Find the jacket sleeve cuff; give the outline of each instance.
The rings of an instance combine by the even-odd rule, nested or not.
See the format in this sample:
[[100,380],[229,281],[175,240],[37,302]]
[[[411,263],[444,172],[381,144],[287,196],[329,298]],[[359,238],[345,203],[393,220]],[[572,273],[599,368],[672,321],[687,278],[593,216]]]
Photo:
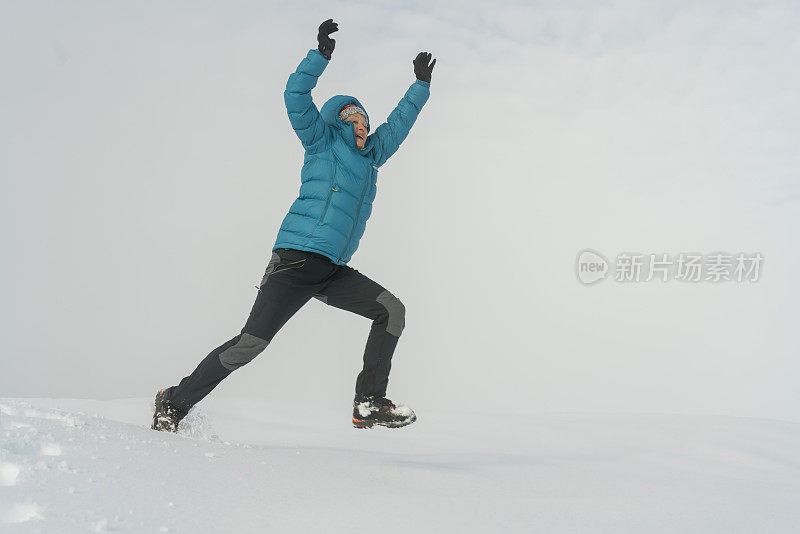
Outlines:
[[430,82],[428,82],[421,80],[417,79],[415,83],[416,83],[428,88],[430,87]]
[[322,73],[330,62],[326,59],[318,49],[311,49],[308,53],[306,58],[310,63],[310,68],[316,72]]

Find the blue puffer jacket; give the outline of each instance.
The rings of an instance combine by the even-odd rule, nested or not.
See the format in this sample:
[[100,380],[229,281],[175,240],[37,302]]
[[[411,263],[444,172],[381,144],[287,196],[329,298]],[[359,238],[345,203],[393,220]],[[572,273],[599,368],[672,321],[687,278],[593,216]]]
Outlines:
[[352,103],[364,109],[360,102],[352,96],[338,95],[330,98],[318,112],[310,94],[329,62],[318,50],[312,49],[288,80],[284,96],[290,122],[305,149],[299,194],[283,220],[272,250],[282,247],[316,252],[325,255],[337,264],[344,265],[349,261],[357,248],[372,210],[372,204],[376,195],[378,170],[406,138],[421,109],[429,97],[429,83],[418,80],[412,84],[386,121],[368,136],[363,150],[357,148],[353,124],[337,118],[341,107]]

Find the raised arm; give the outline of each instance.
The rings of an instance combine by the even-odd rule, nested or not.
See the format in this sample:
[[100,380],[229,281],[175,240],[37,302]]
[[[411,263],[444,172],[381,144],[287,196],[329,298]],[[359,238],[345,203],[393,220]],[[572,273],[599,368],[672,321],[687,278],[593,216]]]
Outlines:
[[307,148],[317,142],[324,137],[325,125],[311,96],[311,91],[316,85],[319,77],[324,71],[329,62],[336,41],[330,38],[329,34],[338,30],[337,24],[330,19],[320,24],[318,36],[319,45],[318,49],[310,50],[294,72],[289,76],[284,94],[285,104],[291,125],[303,145]]
[[390,157],[397,151],[400,145],[406,138],[430,94],[429,90],[432,70],[437,60],[429,64],[431,54],[420,52],[414,62],[414,68],[417,79],[409,88],[403,97],[384,123],[377,128],[374,135],[377,142],[376,166],[380,167]]

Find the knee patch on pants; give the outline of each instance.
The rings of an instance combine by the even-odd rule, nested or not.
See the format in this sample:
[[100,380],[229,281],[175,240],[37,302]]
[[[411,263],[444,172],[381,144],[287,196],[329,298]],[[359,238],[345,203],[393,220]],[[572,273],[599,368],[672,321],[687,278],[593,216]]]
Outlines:
[[386,329],[388,333],[399,337],[404,329],[405,323],[405,307],[403,303],[388,290],[384,290],[376,299],[387,311],[389,315],[388,324]]
[[232,371],[250,362],[265,349],[269,342],[265,340],[244,332],[235,344],[219,354],[219,362],[227,369]]

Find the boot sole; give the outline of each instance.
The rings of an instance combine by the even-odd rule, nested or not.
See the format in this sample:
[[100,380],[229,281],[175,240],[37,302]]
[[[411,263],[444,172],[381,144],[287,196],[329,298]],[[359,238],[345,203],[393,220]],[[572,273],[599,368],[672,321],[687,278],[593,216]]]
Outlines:
[[352,423],[354,428],[365,429],[372,428],[374,425],[374,423],[370,421],[361,420],[353,418]]
[[378,421],[362,420],[354,418],[352,420],[353,427],[360,429],[369,429],[375,426],[382,426],[388,428],[399,428],[410,425],[416,421],[417,418],[415,414],[413,417],[407,420],[399,422],[388,422]]

